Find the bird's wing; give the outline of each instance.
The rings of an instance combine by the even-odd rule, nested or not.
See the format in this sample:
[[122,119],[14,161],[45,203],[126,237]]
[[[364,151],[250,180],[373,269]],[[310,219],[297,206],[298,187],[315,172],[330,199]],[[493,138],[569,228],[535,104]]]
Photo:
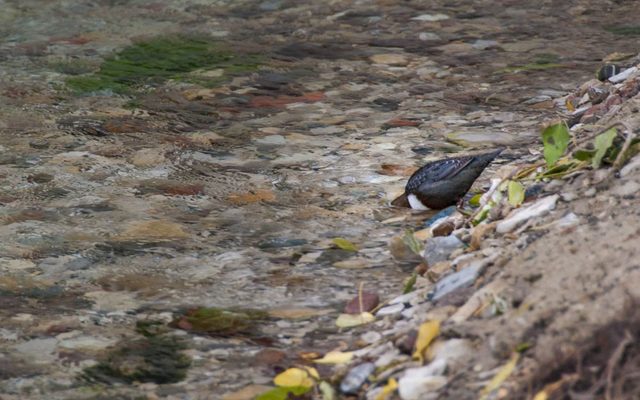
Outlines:
[[417,189],[424,184],[432,183],[442,181],[451,178],[457,174],[473,161],[474,157],[466,157],[454,158],[446,160],[442,160],[430,163],[424,166],[414,173],[409,180],[406,187],[406,191],[410,192]]

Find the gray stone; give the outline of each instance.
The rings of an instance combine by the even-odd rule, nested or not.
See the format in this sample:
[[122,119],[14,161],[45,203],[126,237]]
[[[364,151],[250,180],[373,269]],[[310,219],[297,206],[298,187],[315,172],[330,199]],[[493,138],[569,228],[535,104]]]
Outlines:
[[464,246],[463,242],[454,235],[448,235],[450,236],[435,237],[428,240],[426,244],[423,257],[429,266],[431,266],[438,262],[447,260],[453,251]]
[[365,382],[370,375],[374,372],[375,368],[375,364],[368,362],[359,365],[351,369],[345,377],[340,384],[340,392],[347,394],[356,394],[360,388]]
[[473,284],[486,265],[483,260],[479,260],[472,263],[465,268],[457,272],[447,276],[437,282],[433,291],[429,293],[428,297],[431,301],[435,301],[458,289],[467,287]]

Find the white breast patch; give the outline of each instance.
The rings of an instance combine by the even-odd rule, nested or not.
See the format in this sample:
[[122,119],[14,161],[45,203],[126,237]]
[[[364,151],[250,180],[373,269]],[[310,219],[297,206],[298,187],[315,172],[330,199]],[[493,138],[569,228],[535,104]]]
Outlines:
[[417,197],[417,196],[413,194],[409,194],[407,197],[409,203],[411,208],[413,209],[420,210],[428,210],[429,208],[424,205]]

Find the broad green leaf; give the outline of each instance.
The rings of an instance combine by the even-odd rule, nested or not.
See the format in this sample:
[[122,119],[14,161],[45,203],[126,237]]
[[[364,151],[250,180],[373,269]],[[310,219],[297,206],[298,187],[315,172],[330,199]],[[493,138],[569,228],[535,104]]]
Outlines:
[[544,129],[542,133],[542,137],[544,148],[544,157],[548,166],[551,166],[563,155],[567,148],[570,138],[569,130],[565,122],[560,122]]
[[582,150],[577,150],[574,154],[574,158],[580,161],[587,161],[592,160],[595,154],[595,150],[586,150],[580,149]]
[[266,392],[261,394],[254,399],[257,400],[286,400],[290,398],[289,395],[292,394],[298,396],[307,392],[312,389],[308,387],[276,387]]
[[402,240],[412,252],[420,256],[422,255],[423,246],[422,245],[416,238],[411,230],[406,230]]
[[486,400],[492,392],[500,388],[502,384],[511,374],[515,368],[519,359],[520,354],[516,352],[512,356],[510,360],[505,364],[484,388],[481,392],[480,400]]
[[617,130],[614,128],[612,128],[601,134],[596,137],[594,143],[596,152],[592,160],[592,165],[594,169],[599,168],[601,164],[603,158],[606,152],[611,146],[617,134]]
[[511,206],[516,207],[520,206],[523,202],[525,197],[525,188],[520,182],[516,181],[510,180],[508,184],[508,201]]
[[413,359],[417,359],[421,362],[425,361],[424,360],[424,354],[426,350],[435,338],[439,335],[440,329],[440,321],[436,320],[431,320],[420,325],[417,338],[415,344],[415,350],[413,354]]
[[346,239],[338,237],[333,239],[333,243],[338,247],[343,250],[352,251],[356,252],[358,249],[353,243]]

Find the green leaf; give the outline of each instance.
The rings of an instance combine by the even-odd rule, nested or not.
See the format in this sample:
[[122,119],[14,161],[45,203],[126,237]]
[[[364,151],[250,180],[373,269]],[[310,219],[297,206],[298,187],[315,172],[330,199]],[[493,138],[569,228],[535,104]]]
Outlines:
[[542,133],[542,138],[544,146],[544,157],[549,167],[551,166],[563,155],[567,148],[570,138],[569,130],[565,122],[563,122],[547,127]]
[[574,154],[574,158],[580,161],[587,161],[592,160],[597,151],[593,150],[588,150],[580,149],[582,150],[577,150]]
[[358,252],[358,249],[353,243],[346,239],[338,237],[333,239],[333,243],[342,250]]
[[594,169],[599,168],[606,151],[610,148],[613,143],[613,141],[617,134],[617,130],[614,128],[612,128],[601,134],[596,137],[594,143],[596,150],[596,152],[592,160],[592,165]]
[[479,193],[475,195],[469,200],[469,205],[476,207],[480,206],[480,201],[483,194],[481,193]]
[[417,273],[413,273],[409,279],[407,281],[403,289],[403,294],[411,293],[414,289],[415,284],[417,281]]
[[324,381],[321,381],[319,385],[319,389],[322,395],[322,400],[335,400],[336,398],[336,393],[334,388],[328,382]]
[[520,206],[523,202],[525,197],[525,189],[523,185],[518,181],[510,180],[508,184],[508,201],[511,206],[516,207]]
[[406,230],[402,240],[409,249],[414,253],[420,256],[422,255],[423,246],[422,245],[415,237],[412,231],[410,230]]
[[257,396],[255,400],[287,400],[290,394],[297,395],[295,396],[301,395],[311,390],[311,388],[305,387],[277,387],[268,391]]

